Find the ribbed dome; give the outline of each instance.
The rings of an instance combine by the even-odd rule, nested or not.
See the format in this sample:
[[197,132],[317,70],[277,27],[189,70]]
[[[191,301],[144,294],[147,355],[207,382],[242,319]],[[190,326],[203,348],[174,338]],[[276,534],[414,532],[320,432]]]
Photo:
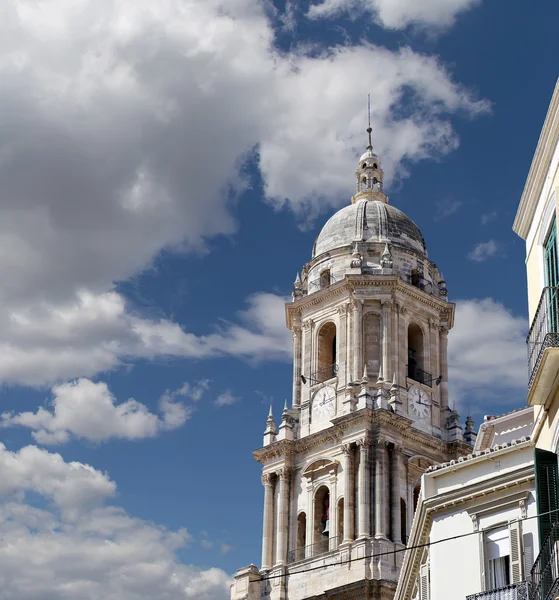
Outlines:
[[353,204],[342,208],[329,219],[318,236],[316,240],[313,252],[313,258],[321,254],[332,250],[350,245],[354,242],[386,242],[416,251],[426,256],[427,252],[423,236],[414,222],[402,212],[396,208],[379,200],[361,200]]

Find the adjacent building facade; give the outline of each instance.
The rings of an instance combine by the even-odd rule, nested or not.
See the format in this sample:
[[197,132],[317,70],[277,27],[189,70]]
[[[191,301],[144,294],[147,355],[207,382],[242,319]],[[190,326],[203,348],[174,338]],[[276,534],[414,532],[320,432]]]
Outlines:
[[237,572],[232,588],[232,600],[275,600],[392,598],[420,489],[421,476],[429,467],[470,454],[476,436],[470,419],[463,431],[456,412],[449,408],[447,342],[454,318],[454,305],[448,301],[446,284],[436,265],[429,260],[424,239],[413,221],[387,201],[382,164],[372,148],[369,129],[369,144],[359,160],[355,175],[356,191],[349,204],[331,217],[317,237],[310,260],[296,278],[292,302],[286,306],[287,325],[293,334],[293,387],[291,407],[285,406],[278,425],[270,411],[262,447],[253,454],[262,465],[264,499],[261,567],[252,565]]
[[557,221],[559,197],[559,80],[554,91],[518,209],[513,229],[526,243],[526,258],[530,328],[527,341],[529,374],[528,404],[534,407],[535,423],[533,437],[536,448],[535,463],[539,519],[540,551],[531,572],[534,600],[554,599],[559,593],[559,554],[557,544],[559,537],[558,469],[557,456],[559,449],[559,260],[557,236]]
[[539,551],[539,540],[534,465],[534,447],[531,438],[533,426],[533,407],[526,407],[498,417],[487,417],[482,425],[473,451],[465,457],[432,467],[423,477],[421,494],[402,568],[395,600],[528,600],[531,592],[531,571],[534,560]]

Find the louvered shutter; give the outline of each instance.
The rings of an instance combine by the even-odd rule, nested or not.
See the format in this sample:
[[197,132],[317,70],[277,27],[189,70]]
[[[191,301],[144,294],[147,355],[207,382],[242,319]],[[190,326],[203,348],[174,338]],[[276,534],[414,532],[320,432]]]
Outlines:
[[429,568],[428,563],[420,566],[420,600],[429,600],[430,594]]
[[551,529],[553,523],[559,519],[559,514],[557,511],[559,507],[557,486],[558,484],[558,473],[557,454],[536,448],[535,451],[535,463],[538,513],[541,515],[538,519],[540,543],[540,549],[541,549]]
[[511,583],[517,583],[523,581],[522,545],[521,522],[516,521],[509,524],[510,554],[510,569]]

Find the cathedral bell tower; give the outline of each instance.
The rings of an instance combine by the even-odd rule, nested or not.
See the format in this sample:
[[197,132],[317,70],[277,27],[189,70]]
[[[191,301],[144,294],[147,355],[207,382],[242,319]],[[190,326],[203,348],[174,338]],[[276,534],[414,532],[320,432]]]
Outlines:
[[263,466],[264,506],[261,568],[252,565],[237,572],[232,588],[232,600],[372,599],[392,597],[412,520],[418,496],[421,475],[430,465],[455,459],[472,451],[464,439],[457,414],[448,405],[447,337],[454,321],[454,304],[448,302],[446,284],[436,265],[428,259],[424,240],[415,222],[389,203],[384,191],[384,174],[379,156],[373,151],[369,127],[369,143],[356,168],[356,192],[349,204],[330,217],[315,241],[312,258],[296,277],[292,302],[286,305],[286,324],[293,334],[293,383],[291,408],[285,405],[278,428],[270,410],[262,447],[253,454]]

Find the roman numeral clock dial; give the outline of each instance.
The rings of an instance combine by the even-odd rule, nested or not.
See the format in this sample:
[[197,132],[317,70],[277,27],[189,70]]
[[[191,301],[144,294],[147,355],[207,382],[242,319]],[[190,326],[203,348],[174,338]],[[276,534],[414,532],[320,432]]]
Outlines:
[[415,387],[411,387],[408,393],[409,412],[417,419],[423,421],[427,420],[430,415],[431,409],[431,402],[429,396],[422,389]]

